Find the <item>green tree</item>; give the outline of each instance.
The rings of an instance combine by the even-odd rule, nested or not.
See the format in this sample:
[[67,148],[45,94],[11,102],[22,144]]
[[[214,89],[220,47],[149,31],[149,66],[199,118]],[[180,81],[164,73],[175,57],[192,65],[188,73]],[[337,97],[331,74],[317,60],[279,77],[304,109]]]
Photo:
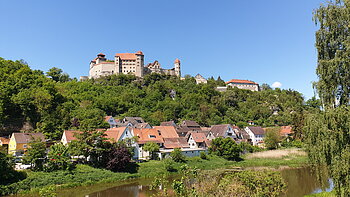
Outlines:
[[272,127],[274,128],[269,128],[266,130],[266,134],[264,140],[265,145],[267,149],[277,149],[279,146],[280,138],[279,129],[281,128],[277,127]]
[[176,148],[170,153],[170,157],[171,157],[173,161],[178,162],[184,162],[186,161],[186,157],[182,154],[182,152],[180,148]]
[[46,171],[65,170],[72,170],[74,166],[72,162],[71,163],[71,158],[69,154],[68,146],[64,146],[63,144],[59,143],[54,145],[53,144],[50,148],[50,150],[48,153],[48,160],[46,168]]
[[18,172],[14,170],[14,163],[11,157],[0,151],[0,185],[6,185],[11,183],[16,182],[26,177],[26,174],[23,172]]
[[323,110],[308,115],[305,121],[305,125],[306,145],[310,162],[314,167],[321,166],[327,166],[330,174],[333,179],[335,187],[335,191],[338,196],[347,196],[350,192],[350,157],[349,153],[350,141],[349,133],[350,127],[349,112],[350,78],[350,49],[350,36],[349,32],[350,22],[350,0],[336,0],[320,6],[314,13],[314,19],[317,25],[319,25],[319,29],[316,33],[316,46],[318,54],[318,62],[316,72],[319,80],[314,84],[320,98]]
[[159,157],[157,157],[157,152],[159,152],[159,147],[160,149],[159,145],[153,142],[146,142],[148,143],[144,144],[143,149],[144,151],[148,151],[150,154],[150,158],[151,160],[155,160]]
[[42,142],[40,138],[36,138],[38,139],[32,139],[31,143],[30,143],[26,153],[23,159],[24,159],[25,162],[31,164],[33,170],[36,171],[42,171],[46,158],[46,146],[45,142]]
[[209,148],[209,153],[212,154],[222,157],[229,160],[239,160],[240,156],[240,154],[242,151],[241,147],[231,138],[226,138],[218,137],[220,138],[213,139]]
[[66,82],[70,80],[69,75],[65,73],[63,73],[62,69],[61,69],[54,67],[50,69],[49,70],[46,74],[48,76],[53,80],[57,82]]

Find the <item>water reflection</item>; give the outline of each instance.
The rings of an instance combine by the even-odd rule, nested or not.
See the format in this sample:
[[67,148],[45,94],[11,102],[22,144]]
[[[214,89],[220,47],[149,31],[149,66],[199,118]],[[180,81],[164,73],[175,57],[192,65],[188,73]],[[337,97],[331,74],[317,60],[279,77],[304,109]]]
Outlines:
[[141,185],[137,182],[136,182],[134,183],[133,183],[116,187],[105,190],[100,192],[96,192],[88,195],[85,196],[87,197],[143,197],[150,196],[155,193],[154,191],[150,191],[149,186]]
[[300,168],[296,169],[290,169],[282,170],[282,176],[285,181],[287,184],[287,192],[284,197],[301,197],[307,194],[318,193],[324,191],[331,191],[333,187],[333,184],[328,180],[331,180],[326,177],[324,177],[319,181],[318,182],[317,176],[315,172],[309,168]]

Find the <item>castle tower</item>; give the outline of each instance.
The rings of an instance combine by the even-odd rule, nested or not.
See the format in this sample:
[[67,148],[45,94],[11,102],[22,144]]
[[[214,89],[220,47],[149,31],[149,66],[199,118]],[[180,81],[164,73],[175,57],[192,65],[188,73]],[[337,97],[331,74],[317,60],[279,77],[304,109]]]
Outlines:
[[176,76],[181,77],[181,69],[180,64],[181,64],[179,59],[177,57],[174,63],[174,67],[175,73]]
[[144,75],[144,54],[140,51],[139,51],[135,53],[136,57],[136,68],[135,72],[136,71],[135,75],[141,77],[145,76]]

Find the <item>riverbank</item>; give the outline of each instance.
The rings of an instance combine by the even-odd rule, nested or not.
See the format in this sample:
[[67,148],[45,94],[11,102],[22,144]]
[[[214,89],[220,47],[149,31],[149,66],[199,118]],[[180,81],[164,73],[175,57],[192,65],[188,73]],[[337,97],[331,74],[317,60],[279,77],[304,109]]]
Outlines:
[[203,170],[224,169],[228,169],[236,167],[249,168],[263,167],[278,168],[282,166],[295,167],[301,167],[307,165],[307,160],[306,155],[290,154],[280,157],[269,158],[256,156],[255,154],[248,154],[244,156],[244,160],[238,162],[234,161],[228,161],[222,158],[215,156],[208,156],[208,159],[202,159],[198,157],[188,158],[186,163],[172,163],[172,170],[169,170],[165,161],[152,161],[136,164],[130,172],[120,173],[116,173],[106,170],[93,168],[85,165],[77,165],[76,169],[71,171],[41,172],[32,172],[28,171],[28,178],[8,186],[5,188],[14,193],[36,193],[53,185],[61,190],[65,188],[70,188],[80,186],[87,186],[102,183],[117,183],[122,181],[143,178],[150,178],[164,176],[176,175],[181,166],[186,165],[191,168],[195,168]]

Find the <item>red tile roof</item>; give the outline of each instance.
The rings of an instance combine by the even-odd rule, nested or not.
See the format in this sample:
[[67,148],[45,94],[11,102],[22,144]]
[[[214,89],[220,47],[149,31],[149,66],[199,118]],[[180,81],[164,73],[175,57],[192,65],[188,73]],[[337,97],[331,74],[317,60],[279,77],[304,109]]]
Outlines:
[[233,79],[225,83],[227,84],[231,83],[242,84],[251,84],[256,85],[258,84],[254,82],[249,80],[243,80],[237,79]]
[[133,128],[134,136],[138,136],[138,144],[144,144],[148,142],[160,143],[164,143],[164,142],[163,138],[159,135],[159,131],[158,130],[153,128],[151,129],[144,129],[146,128],[141,129],[135,128],[134,130]]
[[67,142],[69,143],[74,140],[77,140],[76,136],[74,135],[82,133],[81,131],[71,130],[65,130],[63,135],[67,136],[66,137]]
[[137,58],[136,54],[132,53],[117,53],[115,56],[119,57],[123,60],[136,60]]
[[111,117],[112,119],[112,116],[105,116],[105,121],[108,122]]
[[204,133],[194,132],[190,132],[190,135],[187,136],[193,135],[192,136],[196,143],[197,142],[204,142],[208,139],[206,139],[206,135]]
[[164,147],[168,149],[177,148],[188,148],[190,147],[187,142],[186,138],[182,137],[178,138],[164,138]]
[[161,137],[166,138],[177,138],[179,137],[174,126],[154,126],[154,128],[160,131],[161,135]]
[[292,128],[291,126],[282,126],[280,130],[280,135],[288,135],[293,133]]
[[106,136],[104,136],[110,140],[107,141],[114,142],[118,142],[120,139],[122,135],[126,129],[128,127],[119,127],[117,128],[111,128],[105,131]]
[[180,61],[177,57],[174,63],[180,63]]

